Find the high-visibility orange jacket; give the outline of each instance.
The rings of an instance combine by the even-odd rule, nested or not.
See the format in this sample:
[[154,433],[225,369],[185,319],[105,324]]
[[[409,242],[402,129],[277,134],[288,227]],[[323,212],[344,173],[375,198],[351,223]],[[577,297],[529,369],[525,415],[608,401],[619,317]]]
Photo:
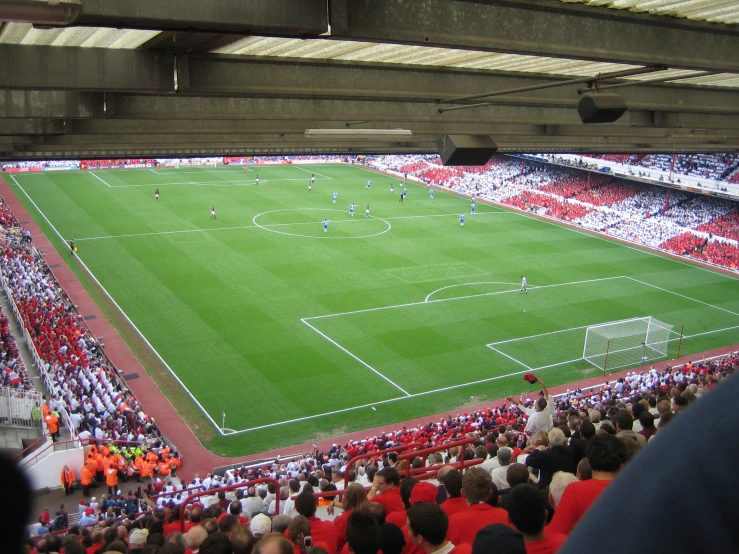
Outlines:
[[105,470],[106,480],[106,485],[110,487],[117,487],[118,482],[117,471],[115,468],[111,467]]
[[61,483],[64,485],[72,485],[75,481],[75,473],[71,468],[67,467],[61,470]]
[[93,476],[93,473],[89,467],[86,465],[82,467],[81,474],[81,485],[91,485]]
[[58,429],[58,418],[52,415],[47,415],[45,419],[49,433],[53,434],[57,433]]
[[95,459],[92,455],[88,455],[88,457],[85,463],[85,466],[89,468],[89,469],[93,474],[97,472],[97,463]]
[[153,476],[154,464],[145,461],[142,465],[141,468],[141,476],[145,478],[146,477],[151,477]]
[[148,462],[153,463],[157,463],[158,461],[158,457],[154,452],[150,451],[146,454],[145,458]]
[[159,474],[165,476],[170,474],[171,473],[171,469],[169,463],[163,461],[158,464],[158,466]]

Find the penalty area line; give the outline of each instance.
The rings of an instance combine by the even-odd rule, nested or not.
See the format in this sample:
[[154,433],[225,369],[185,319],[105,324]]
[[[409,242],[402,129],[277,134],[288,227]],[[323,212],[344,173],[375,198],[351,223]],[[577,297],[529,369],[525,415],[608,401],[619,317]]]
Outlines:
[[386,376],[342,346],[338,343],[309,323],[304,318],[300,321],[317,333],[322,337],[344,352],[361,364],[386,381],[407,396],[411,396],[412,395]]
[[425,396],[441,392],[445,392],[471,386],[516,376],[531,372],[536,372],[538,368],[529,370],[529,369],[520,371],[459,384],[449,386],[393,398],[327,412],[262,425],[240,430],[233,433],[228,433],[228,435],[239,434],[293,423],[305,421],[327,416],[350,412],[355,410],[388,404],[394,402]]

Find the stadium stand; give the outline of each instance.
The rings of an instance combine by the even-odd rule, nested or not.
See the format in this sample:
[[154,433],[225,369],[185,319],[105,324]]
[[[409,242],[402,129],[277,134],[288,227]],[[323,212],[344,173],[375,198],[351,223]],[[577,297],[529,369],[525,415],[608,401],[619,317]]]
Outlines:
[[[486,166],[470,171],[462,167],[451,169],[442,167],[438,156],[415,156],[378,156],[368,160],[371,166],[381,170],[408,173],[409,178],[471,196],[517,208],[571,223],[621,239],[689,257],[733,270],[737,269],[735,241],[739,240],[739,210],[733,201],[635,182],[631,182],[608,175],[549,165],[503,156],[494,156]],[[699,167],[711,167],[723,174],[728,166],[737,160],[731,155],[722,155],[700,163]],[[649,157],[631,156],[629,162],[642,162]]]
[[[381,541],[389,532],[397,533],[398,552],[417,553],[420,520],[415,519],[423,511],[440,531],[433,537],[439,546],[456,539],[458,552],[468,552],[477,530],[468,537],[460,522],[496,520],[520,531],[543,552],[556,552],[604,492],[620,484],[621,468],[629,466],[640,451],[656,452],[649,444],[675,419],[689,417],[691,405],[733,374],[739,362],[739,351],[725,357],[674,368],[627,373],[626,377],[586,390],[577,389],[550,397],[545,385],[533,375],[524,378],[542,389],[537,402],[512,403],[456,415],[414,429],[404,429],[318,451],[231,470],[220,476],[197,477],[187,486],[158,481],[122,493],[81,501],[73,515],[63,508],[54,515],[42,514],[36,537],[39,552],[62,541],[77,541],[90,552],[107,551],[115,540],[134,550],[153,545],[173,544],[194,550],[205,549],[216,539],[223,542],[223,551],[237,552],[244,540],[251,545],[246,552],[275,530],[295,544],[302,528],[329,553],[363,548],[354,528],[358,513],[365,514],[369,525],[362,534]],[[402,503],[396,518],[393,510],[373,500],[378,497],[398,495]],[[446,465],[462,458],[473,459],[479,468],[462,473]],[[431,472],[439,478],[430,484],[407,476],[412,471]],[[533,534],[524,519],[530,513],[545,513]],[[471,498],[489,498],[486,504],[465,503],[449,513],[457,499]],[[49,535],[51,522],[66,518],[68,528]],[[416,448],[435,446],[441,451],[421,456]],[[458,438],[465,438],[466,446],[446,448]],[[367,454],[360,464],[350,464],[352,458]],[[503,474],[503,484],[493,477]]]
[[[41,514],[34,545],[38,552],[157,551],[251,552],[272,540],[297,553],[307,532],[327,552],[395,551],[410,554],[433,551],[457,539],[453,552],[470,552],[475,533],[461,543],[460,521],[500,521],[515,538],[522,534],[542,552],[555,552],[603,492],[619,484],[619,472],[675,419],[689,417],[691,405],[733,374],[739,362],[739,351],[716,360],[633,373],[587,390],[577,389],[555,396],[532,374],[524,378],[542,389],[537,399],[510,399],[498,406],[466,412],[417,427],[401,429],[322,450],[235,468],[181,485],[168,479],[168,470],[179,463],[124,382],[119,371],[107,360],[82,318],[29,242],[25,240],[6,204],[0,203],[0,218],[6,238],[0,257],[0,266],[28,332],[55,385],[46,407],[68,410],[81,437],[96,444],[89,467],[117,470],[121,480],[152,477],[124,493],[108,481],[109,494],[82,500],[70,513],[62,506],[55,516]],[[543,210],[548,216],[727,267],[737,267],[739,249],[733,244],[737,223],[737,210],[723,201],[621,181],[605,175],[588,177],[573,169],[549,168],[496,155],[484,168],[441,168],[435,155],[373,159],[374,163],[423,181],[526,210]],[[10,358],[14,348],[6,338],[7,318],[0,317],[1,358]],[[479,498],[481,503],[459,505],[456,519],[445,510],[457,499]],[[472,460],[478,467],[463,473],[442,465]],[[542,522],[529,522],[526,513],[547,510]],[[384,497],[397,496],[398,508],[389,509]],[[421,478],[436,476],[432,484],[409,477],[415,472]],[[115,446],[112,440],[134,441],[132,445]],[[152,160],[124,160],[132,165]],[[155,480],[152,466],[162,466]],[[387,541],[396,536],[396,551]],[[440,449],[429,454],[421,448]]]

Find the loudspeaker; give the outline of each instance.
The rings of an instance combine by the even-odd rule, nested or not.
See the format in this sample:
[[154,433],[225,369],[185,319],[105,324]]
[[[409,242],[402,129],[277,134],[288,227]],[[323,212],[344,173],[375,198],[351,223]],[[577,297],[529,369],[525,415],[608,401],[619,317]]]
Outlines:
[[583,123],[609,123],[617,120],[626,112],[627,107],[622,97],[616,94],[602,93],[599,94],[587,93],[582,95],[578,103],[578,113]]
[[473,165],[485,165],[497,150],[498,146],[489,135],[443,135],[437,143],[437,147],[444,166]]

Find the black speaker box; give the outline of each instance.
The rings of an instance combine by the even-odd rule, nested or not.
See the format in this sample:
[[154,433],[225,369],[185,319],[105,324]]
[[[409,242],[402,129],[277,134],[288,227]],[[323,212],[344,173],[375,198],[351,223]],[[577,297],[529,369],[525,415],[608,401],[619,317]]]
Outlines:
[[604,93],[599,94],[587,93],[582,95],[578,103],[578,113],[583,123],[609,123],[614,122],[620,118],[626,111],[627,107],[622,97],[620,95]]
[[450,166],[469,165],[473,166],[486,164],[497,150],[498,146],[489,135],[443,135],[437,143],[440,156],[444,166]]

